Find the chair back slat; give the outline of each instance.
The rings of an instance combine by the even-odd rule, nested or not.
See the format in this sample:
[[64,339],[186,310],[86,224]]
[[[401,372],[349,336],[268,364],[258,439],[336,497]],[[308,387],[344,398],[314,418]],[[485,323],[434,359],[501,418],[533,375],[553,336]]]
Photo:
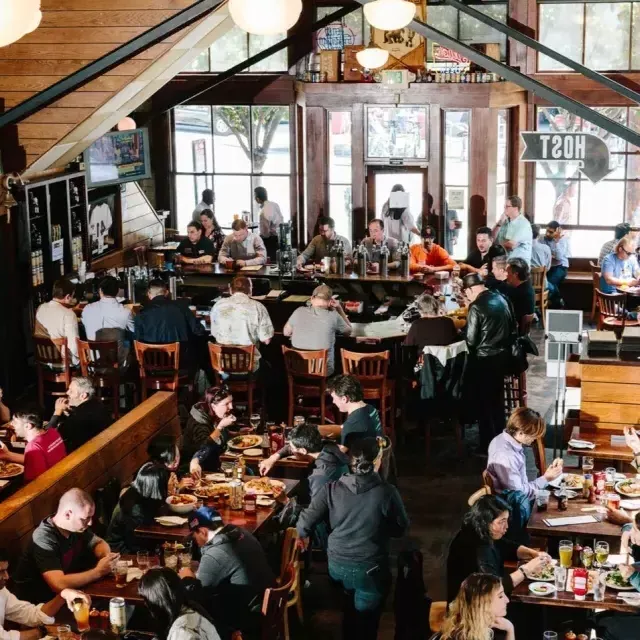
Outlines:
[[209,343],[209,350],[212,367],[215,372],[219,373],[223,372],[229,374],[249,374],[253,372],[255,359],[255,345],[246,346],[236,345],[225,345],[213,343]]
[[117,375],[120,367],[119,358],[119,345],[117,341],[85,341],[77,339],[79,359],[82,375],[86,377],[102,377],[112,375]]
[[282,347],[285,366],[288,376],[308,378],[323,378],[327,376],[327,370],[328,350],[306,351],[289,348],[284,345]]
[[283,640],[288,637],[285,616],[287,616],[287,604],[294,584],[295,576],[295,568],[291,563],[287,568],[281,586],[266,589],[264,595],[262,607],[262,640]]
[[547,268],[543,266],[539,267],[535,267],[531,268],[531,276],[532,284],[534,291],[538,292],[544,289],[545,285],[546,278],[547,272]]
[[374,353],[362,353],[352,352],[345,349],[341,349],[341,356],[343,371],[346,374],[350,374],[358,378],[363,387],[383,387],[387,382],[390,359],[390,351]]
[[607,294],[596,288],[597,301],[600,313],[604,317],[610,317],[623,320],[625,315],[624,313],[626,306],[626,293]]
[[143,343],[138,341],[134,341],[134,345],[137,359],[139,364],[141,378],[145,378],[150,375],[165,374],[163,375],[173,374],[177,384],[178,377],[180,354],[180,342],[161,345]]
[[64,368],[66,364],[70,365],[70,353],[68,349],[67,338],[58,338],[54,339],[38,336],[34,336],[34,347],[35,351],[34,355],[36,364],[38,365],[63,367]]

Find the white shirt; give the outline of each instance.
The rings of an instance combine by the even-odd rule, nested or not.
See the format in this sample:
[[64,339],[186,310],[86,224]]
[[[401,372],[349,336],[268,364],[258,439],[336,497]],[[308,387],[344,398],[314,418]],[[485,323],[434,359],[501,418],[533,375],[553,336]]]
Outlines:
[[382,214],[382,218],[384,221],[384,227],[386,236],[395,239],[399,242],[410,243],[412,235],[411,229],[415,228],[415,221],[408,207],[404,209],[400,217],[397,221],[393,215],[389,215],[389,205],[388,202],[383,205]]
[[[82,313],[82,320],[88,340],[117,340],[122,345],[125,330],[134,333],[134,321],[132,312],[121,304],[115,298],[105,297],[86,306]],[[128,351],[121,350],[119,361],[124,364]]]
[[20,631],[16,630],[8,631],[4,629],[5,620],[24,625],[29,628],[33,628],[43,625],[53,625],[56,620],[52,617],[48,616],[41,611],[42,604],[36,605],[24,601],[18,600],[6,587],[0,590],[0,640],[20,640]]
[[214,204],[209,204],[203,201],[201,201],[194,210],[192,214],[192,221],[202,222],[200,218],[201,214],[205,210],[209,210],[213,211]]
[[44,336],[52,339],[67,338],[67,342],[69,350],[72,355],[72,360],[73,364],[78,364],[78,357],[77,338],[79,337],[78,320],[74,311],[54,299],[39,306],[36,313],[36,335]]
[[97,254],[104,252],[105,239],[109,236],[113,220],[110,208],[106,203],[97,206],[92,210],[89,222],[89,233],[91,240],[97,239],[98,245]]
[[283,221],[283,217],[279,206],[277,203],[269,201],[265,201],[261,209],[259,218],[260,228],[260,235],[264,238],[272,236],[277,236],[278,232],[278,227]]

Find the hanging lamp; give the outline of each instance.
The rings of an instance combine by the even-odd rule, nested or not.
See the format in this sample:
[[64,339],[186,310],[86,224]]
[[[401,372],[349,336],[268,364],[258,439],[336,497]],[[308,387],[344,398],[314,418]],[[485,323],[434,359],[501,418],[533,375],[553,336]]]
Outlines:
[[302,10],[302,0],[229,0],[229,12],[236,25],[249,33],[259,35],[271,35],[284,33],[290,29],[298,20]]
[[368,22],[376,29],[387,31],[399,30],[407,26],[414,19],[416,12],[416,4],[407,0],[375,0],[364,5],[364,14]]

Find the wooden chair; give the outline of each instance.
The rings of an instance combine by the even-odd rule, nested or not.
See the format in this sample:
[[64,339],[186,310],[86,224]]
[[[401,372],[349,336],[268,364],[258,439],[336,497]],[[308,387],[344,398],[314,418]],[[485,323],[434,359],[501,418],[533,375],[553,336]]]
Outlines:
[[[34,355],[37,375],[38,399],[41,406],[45,406],[45,394],[56,397],[65,396],[71,380],[71,353],[68,348],[67,339],[63,338],[52,339],[47,337],[34,336]],[[54,385],[54,389],[45,390],[45,384]]]
[[[288,384],[288,424],[293,424],[294,411],[297,414],[314,415],[319,409],[321,424],[325,424],[327,369],[328,350],[304,351],[288,348],[283,344],[282,348]],[[319,405],[305,405],[304,400],[319,398]],[[297,404],[296,399],[301,399],[303,403]]]
[[100,392],[108,391],[112,402],[112,415],[116,421],[119,417],[119,405],[121,378],[121,372],[119,360],[119,345],[117,341],[84,341],[77,338],[78,353],[82,375],[91,378],[102,400],[106,397]]
[[263,617],[261,638],[264,640],[289,640],[287,616],[287,611],[288,603],[291,591],[295,578],[295,568],[290,564],[285,570],[284,579],[279,587],[270,588],[265,590],[262,607],[262,613]]
[[472,506],[482,497],[487,495],[491,495],[491,491],[488,487],[484,486],[473,493],[468,499],[468,506]]
[[526,336],[530,334],[531,327],[533,322],[535,318],[535,314],[527,314],[521,318],[519,325],[519,334],[522,336]]
[[538,469],[538,476],[543,476],[547,469],[546,456],[544,442],[544,436],[533,441],[532,448],[535,462]]
[[181,372],[179,368],[180,356],[180,342],[162,345],[142,343],[136,340],[134,346],[139,368],[141,388],[141,396],[143,401],[148,397],[148,390],[160,390],[177,392],[182,387],[187,387],[192,393],[192,385],[186,372]]
[[379,402],[383,433],[389,437],[394,445],[396,440],[394,419],[395,415],[395,382],[388,379],[388,373],[390,361],[390,351],[375,353],[359,353],[341,349],[341,356],[343,373],[352,375],[358,379],[361,383],[365,400],[374,400]]
[[504,378],[504,401],[505,415],[507,419],[516,408],[527,406],[527,393],[526,372],[519,375],[509,375]]
[[549,292],[546,286],[546,281],[547,271],[546,267],[533,267],[531,270],[532,285],[534,289],[536,305],[540,310],[542,327],[546,330],[546,312],[548,305]]
[[436,634],[441,632],[444,621],[446,617],[448,603],[445,601],[436,601],[432,602],[429,614],[429,626],[431,634]]
[[599,289],[600,284],[601,272],[600,266],[592,261],[589,261],[589,265],[591,270],[592,276],[592,298],[591,317],[591,321],[595,323],[598,311],[596,290]]
[[626,305],[627,295],[625,293],[606,294],[596,288],[596,293],[598,313],[598,321],[597,326],[598,330],[608,329],[614,331],[618,339],[620,338],[625,326],[640,326],[640,321],[627,318]]
[[[300,624],[304,624],[304,617],[302,605],[302,601],[300,571],[299,549],[296,545],[298,538],[298,534],[296,528],[290,527],[286,529],[282,550],[280,575],[278,579],[278,584],[285,584],[288,576],[288,570],[291,565],[294,569],[294,581],[290,591],[290,596],[287,605],[287,610],[292,607],[296,607],[296,611]],[[285,620],[288,629],[288,612]]]
[[[230,390],[234,396],[234,403],[238,404],[236,396],[241,394],[243,401],[246,397],[247,412],[250,417],[254,411],[255,396],[258,390],[257,372],[254,372],[255,354],[255,346],[225,345],[213,343],[209,343],[209,354],[217,385],[219,386],[224,382]],[[265,418],[264,411],[266,407],[263,394],[259,403],[263,421]],[[229,377],[223,380],[221,373],[227,373]],[[239,404],[244,404],[241,399]]]

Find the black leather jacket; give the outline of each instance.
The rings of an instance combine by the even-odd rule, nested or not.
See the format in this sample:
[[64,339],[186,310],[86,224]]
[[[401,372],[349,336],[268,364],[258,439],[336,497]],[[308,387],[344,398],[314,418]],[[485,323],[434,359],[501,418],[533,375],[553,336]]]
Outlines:
[[508,302],[500,293],[487,290],[481,293],[469,307],[466,330],[466,342],[472,356],[481,357],[495,356],[510,348],[514,336],[515,322]]

